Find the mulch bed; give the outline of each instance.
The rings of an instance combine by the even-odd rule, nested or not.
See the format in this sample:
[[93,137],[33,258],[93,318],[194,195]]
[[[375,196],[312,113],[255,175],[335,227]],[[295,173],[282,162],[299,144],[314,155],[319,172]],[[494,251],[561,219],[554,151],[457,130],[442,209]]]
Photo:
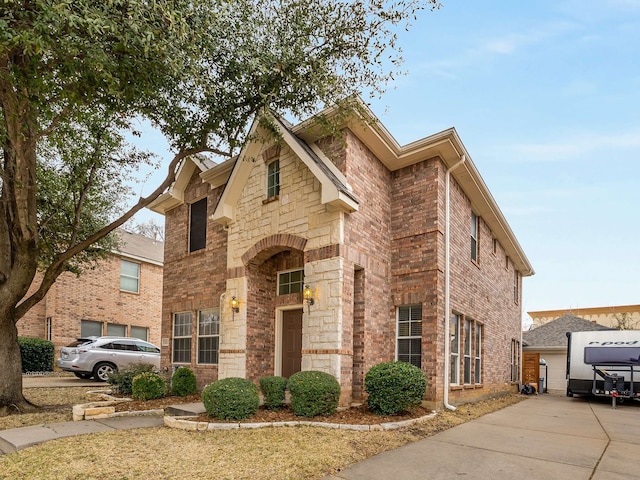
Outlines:
[[[409,411],[396,415],[379,416],[372,413],[363,405],[345,409],[328,416],[306,417],[296,416],[288,406],[276,411],[260,407],[255,415],[242,421],[232,420],[220,420],[203,415],[196,418],[190,416],[189,420],[216,423],[265,423],[295,421],[309,421],[331,423],[369,425],[400,421],[422,417],[433,412],[423,407],[417,407]],[[139,411],[166,408],[173,405],[201,402],[201,395],[191,395],[186,397],[167,397],[157,400],[124,402],[116,405],[116,412]]]

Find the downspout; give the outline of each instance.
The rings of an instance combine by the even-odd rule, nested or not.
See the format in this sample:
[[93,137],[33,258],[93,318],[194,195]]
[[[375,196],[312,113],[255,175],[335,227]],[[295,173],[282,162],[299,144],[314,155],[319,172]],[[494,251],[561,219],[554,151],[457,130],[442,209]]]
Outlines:
[[458,162],[446,170],[445,177],[445,243],[444,247],[445,251],[445,264],[444,268],[445,286],[444,292],[445,298],[445,313],[444,370],[444,384],[443,401],[444,407],[455,412],[456,407],[449,404],[449,388],[450,374],[449,370],[450,360],[450,318],[451,314],[450,307],[450,178],[452,170],[465,162],[467,157],[463,154]]

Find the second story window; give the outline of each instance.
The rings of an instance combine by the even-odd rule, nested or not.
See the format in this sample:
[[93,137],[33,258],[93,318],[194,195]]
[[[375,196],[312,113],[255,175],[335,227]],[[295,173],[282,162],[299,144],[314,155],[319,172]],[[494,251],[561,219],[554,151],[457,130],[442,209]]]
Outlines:
[[475,262],[479,262],[479,217],[473,212],[471,212],[471,259]]
[[204,249],[206,245],[207,208],[207,199],[205,198],[190,204],[189,244],[189,252],[193,252],[199,250]]
[[122,291],[134,293],[139,293],[140,264],[125,260],[121,260],[120,289]]
[[280,171],[279,160],[275,160],[268,164],[267,169],[267,198],[271,198],[279,195],[280,185]]

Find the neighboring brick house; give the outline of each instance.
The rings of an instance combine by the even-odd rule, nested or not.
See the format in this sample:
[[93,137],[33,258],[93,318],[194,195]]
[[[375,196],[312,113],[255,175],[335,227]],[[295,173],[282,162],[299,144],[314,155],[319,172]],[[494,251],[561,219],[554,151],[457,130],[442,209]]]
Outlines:
[[619,329],[627,330],[632,329],[636,330],[640,329],[640,305],[619,305],[617,306],[575,308],[560,310],[535,311],[527,312],[533,321],[532,328],[536,328],[565,315],[573,315],[588,320],[592,321],[604,326]]
[[[200,386],[219,378],[244,377],[255,381],[266,375],[289,375],[300,370],[320,370],[333,374],[340,381],[342,405],[364,399],[364,375],[375,363],[397,359],[412,362],[423,370],[428,378],[427,399],[433,406],[470,401],[517,388],[519,378],[521,323],[521,279],[534,271],[453,128],[401,147],[367,109],[366,120],[345,122],[343,138],[320,138],[312,119],[294,128],[275,118],[270,121],[281,137],[277,143],[255,122],[250,134],[253,139],[236,159],[217,164],[201,159],[189,159],[179,171],[175,184],[150,207],[165,216],[165,259],[162,328],[162,364],[168,368],[186,364],[195,371]],[[447,204],[450,212],[450,243],[446,238]]]
[[[121,335],[142,338],[156,344],[160,343],[162,300],[163,242],[118,229],[121,242],[120,248],[93,269],[87,269],[80,276],[70,273],[63,273],[51,288],[44,299],[31,309],[17,324],[19,335],[48,339],[54,343],[56,351],[80,336],[97,335]],[[33,289],[38,283],[40,277],[36,277]]]

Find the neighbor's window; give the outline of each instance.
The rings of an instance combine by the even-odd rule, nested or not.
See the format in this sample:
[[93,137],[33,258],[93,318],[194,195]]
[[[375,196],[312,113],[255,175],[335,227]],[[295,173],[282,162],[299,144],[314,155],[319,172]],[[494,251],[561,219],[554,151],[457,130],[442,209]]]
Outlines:
[[126,325],[117,324],[113,324],[109,323],[108,325],[107,323],[107,335],[112,336],[119,336],[123,337],[127,336],[126,333]]
[[191,204],[190,207],[189,242],[189,252],[197,251],[205,248],[206,244],[207,209],[207,197]]
[[471,384],[471,365],[472,343],[472,323],[470,319],[464,319],[464,360],[463,364],[464,384]]
[[219,344],[220,314],[219,309],[209,309],[207,310],[202,310],[198,312],[198,364],[218,364]]
[[460,361],[459,357],[460,353],[460,323],[461,319],[460,315],[452,314],[450,321],[450,385],[458,385],[460,377]]
[[99,322],[87,320],[81,320],[81,331],[80,336],[84,338],[84,337],[95,336],[102,336],[102,322]]
[[414,306],[406,306],[398,307],[397,312],[397,360],[407,362],[421,368],[421,351],[422,329],[422,305],[416,305]]
[[294,293],[298,293],[302,292],[303,286],[303,270],[291,270],[293,271],[282,272],[278,274],[278,295],[285,295]]
[[135,293],[139,293],[140,264],[125,260],[121,260],[120,289],[122,291]]
[[174,314],[173,335],[173,363],[191,363],[191,347],[192,325],[192,312],[183,312]]
[[519,302],[519,293],[520,275],[518,271],[514,269],[514,303],[518,304]]
[[131,337],[140,339],[146,341],[148,341],[148,328],[146,327],[132,326],[130,328],[130,335]]
[[471,215],[471,258],[474,262],[478,262],[479,254],[479,240],[478,242],[479,234],[479,218],[472,210]]
[[267,169],[267,198],[275,197],[279,194],[280,184],[280,169],[279,160],[275,160],[268,164]]
[[482,383],[481,369],[482,367],[482,325],[477,323],[476,322],[475,329],[475,356],[474,383],[478,384]]
[[53,317],[50,316],[46,317],[46,339],[50,341],[52,340],[53,324],[52,318]]

